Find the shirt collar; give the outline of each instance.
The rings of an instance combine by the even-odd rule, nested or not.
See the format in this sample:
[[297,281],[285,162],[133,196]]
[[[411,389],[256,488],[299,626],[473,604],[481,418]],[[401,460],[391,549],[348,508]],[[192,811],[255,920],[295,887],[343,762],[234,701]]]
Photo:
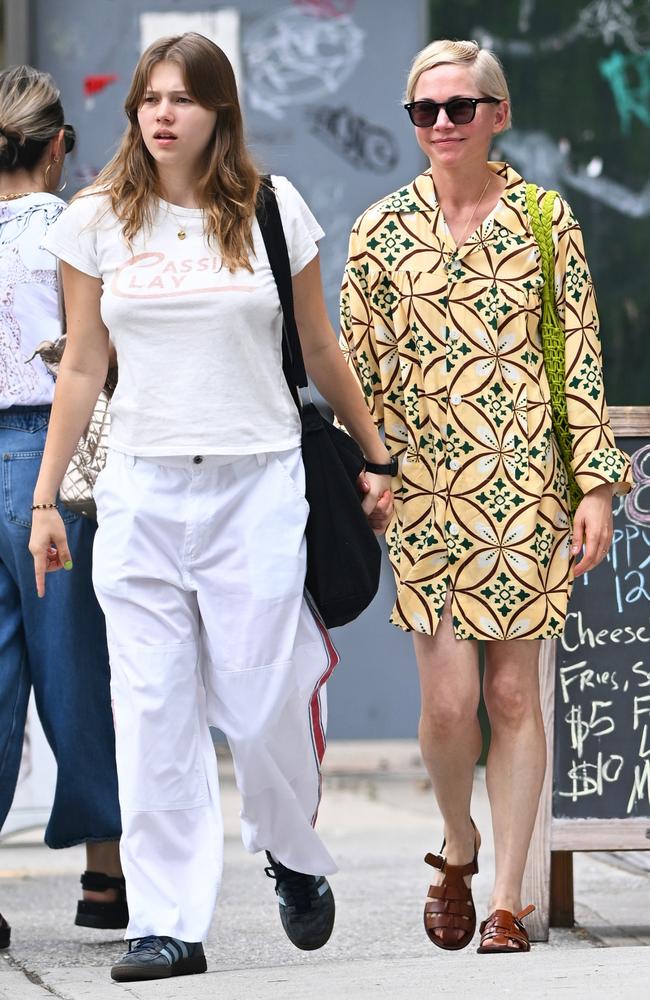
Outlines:
[[[488,166],[491,171],[506,180],[506,187],[498,203],[481,228],[483,238],[488,237],[494,226],[503,227],[514,233],[521,232],[521,223],[517,208],[526,210],[525,181],[508,163],[497,161],[489,161]],[[376,207],[381,212],[409,213],[420,212],[432,214],[439,208],[430,168],[419,175],[407,186],[395,192]]]
[[493,227],[504,227],[514,234],[521,235],[521,214],[527,215],[526,206],[526,182],[509,164],[505,163],[492,162],[488,165],[500,176],[505,178],[506,186],[503,193],[492,214]]

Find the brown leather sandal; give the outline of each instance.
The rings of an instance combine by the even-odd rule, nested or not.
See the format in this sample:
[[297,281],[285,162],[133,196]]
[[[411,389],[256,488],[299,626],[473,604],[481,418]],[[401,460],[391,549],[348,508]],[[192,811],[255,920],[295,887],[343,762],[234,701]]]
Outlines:
[[530,951],[530,941],[526,930],[521,922],[523,918],[533,912],[535,908],[531,903],[515,915],[508,910],[498,909],[488,916],[480,925],[481,940],[477,951],[482,954],[495,953],[522,953]]
[[440,885],[430,885],[424,911],[424,924],[427,935],[433,944],[444,950],[460,950],[469,944],[475,932],[476,926],[476,915],[471,890],[464,881],[464,877],[478,873],[478,851],[480,843],[478,832],[472,820],[476,832],[475,841],[475,851],[472,861],[464,865],[450,865],[442,854],[445,846],[443,841],[440,855],[426,854],[424,861],[443,873],[444,877]]

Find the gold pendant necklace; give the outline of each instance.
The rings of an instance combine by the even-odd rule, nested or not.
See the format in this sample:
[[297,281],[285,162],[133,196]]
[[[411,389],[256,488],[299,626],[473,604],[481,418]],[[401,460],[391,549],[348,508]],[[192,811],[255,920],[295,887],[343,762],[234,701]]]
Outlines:
[[446,262],[445,269],[448,273],[453,267],[456,270],[461,265],[456,258],[459,251],[464,244],[466,238],[471,224],[488,188],[493,175],[491,173],[469,217],[460,240],[458,242],[450,260]]
[[179,222],[178,218],[172,209],[170,203],[167,203],[168,212],[172,217],[175,223],[178,228],[176,234],[178,239],[182,241],[186,239],[187,233],[185,227]]
[[26,192],[18,192],[14,193],[0,194],[0,201],[9,201],[14,200],[38,193],[34,191],[28,191]]

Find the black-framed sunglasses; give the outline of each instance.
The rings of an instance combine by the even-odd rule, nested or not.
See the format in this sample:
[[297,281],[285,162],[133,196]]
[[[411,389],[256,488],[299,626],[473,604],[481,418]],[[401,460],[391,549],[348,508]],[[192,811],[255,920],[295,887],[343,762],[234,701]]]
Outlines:
[[64,146],[66,154],[70,153],[74,148],[76,140],[76,133],[74,127],[66,123],[62,126],[64,131]]
[[499,99],[492,97],[473,98],[463,97],[457,97],[441,103],[426,99],[407,103],[403,106],[408,113],[411,121],[416,127],[432,127],[437,121],[440,109],[444,108],[447,117],[455,125],[463,125],[471,123],[475,119],[477,105],[484,103],[489,104],[500,103]]

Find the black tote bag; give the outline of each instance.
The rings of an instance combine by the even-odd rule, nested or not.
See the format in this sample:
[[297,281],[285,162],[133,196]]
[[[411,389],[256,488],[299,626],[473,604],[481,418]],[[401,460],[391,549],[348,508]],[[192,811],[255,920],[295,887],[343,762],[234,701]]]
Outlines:
[[306,587],[326,625],[333,628],[354,620],[370,603],[378,590],[381,562],[381,549],[362,508],[356,480],[366,464],[361,449],[351,437],[324,418],[313,402],[302,403],[299,390],[308,384],[294,313],[289,256],[276,197],[268,177],[264,177],[258,198],[257,218],[277,287],[283,314],[283,369],[290,390],[300,414],[302,427],[302,456],[305,469],[306,497],[310,509],[306,527],[307,559]]

